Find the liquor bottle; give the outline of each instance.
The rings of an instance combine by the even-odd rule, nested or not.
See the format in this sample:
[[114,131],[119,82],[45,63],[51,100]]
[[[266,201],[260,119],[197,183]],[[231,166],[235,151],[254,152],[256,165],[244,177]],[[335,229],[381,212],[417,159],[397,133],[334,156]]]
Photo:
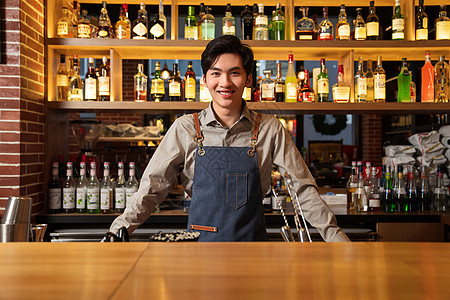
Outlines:
[[431,191],[429,187],[428,180],[426,173],[426,167],[422,165],[421,167],[420,165],[420,176],[417,199],[418,197],[418,210],[421,211],[429,211],[431,208],[431,202],[432,198]]
[[200,102],[211,102],[212,100],[212,98],[209,91],[207,87],[204,86],[203,80],[200,80],[200,85],[199,98]]
[[261,81],[260,90],[261,99],[259,100],[262,102],[274,102],[276,101],[275,96],[275,81],[269,77],[272,75],[272,70],[264,70],[263,73],[266,77]]
[[408,71],[407,60],[406,58],[402,58],[402,67],[399,74],[397,79],[398,83],[398,95],[397,102],[411,102],[411,74],[409,70]]
[[300,10],[302,13],[302,18],[299,19],[296,24],[296,40],[314,40],[316,39],[315,24],[313,20],[309,18],[308,17],[308,7],[301,7]]
[[64,54],[61,54],[60,59],[60,64],[57,73],[57,100],[60,101],[66,101],[68,100],[69,80],[68,73],[66,69],[66,65],[65,56]]
[[77,38],[78,36],[78,22],[80,18],[80,15],[78,1],[73,1],[73,8],[72,17],[69,24],[69,36],[73,38]]
[[263,199],[263,207],[264,213],[272,213],[272,193],[270,192],[268,192]]
[[57,37],[62,38],[67,38],[72,37],[68,35],[70,31],[69,29],[70,25],[69,27],[68,9],[67,7],[62,7],[62,17],[58,20],[57,25]]
[[139,187],[139,184],[135,176],[135,163],[130,161],[129,166],[129,177],[126,183],[126,198],[125,207],[129,206],[130,200],[130,199],[134,193],[136,193]]
[[300,88],[298,92],[298,97],[297,101],[300,102],[315,102],[315,98],[316,99],[314,90],[310,85],[309,75],[309,71],[305,69],[304,73],[305,77],[303,85]]
[[204,3],[201,3],[200,6],[199,10],[198,25],[197,23],[198,31],[198,39],[203,39],[202,30],[202,21],[203,17],[205,14],[205,8]]
[[148,38],[151,39],[165,39],[164,23],[160,18],[159,14],[155,14],[154,18],[149,23],[149,31]]
[[435,66],[435,81],[434,85],[435,89],[435,102],[449,102],[449,65],[445,61],[445,57],[440,55],[439,62]]
[[338,17],[338,22],[336,25],[336,40],[350,40],[350,26],[347,20],[347,16],[344,4],[341,4],[340,11],[340,13]]
[[293,54],[289,54],[288,59],[288,68],[285,81],[285,102],[297,102],[297,79],[294,68]]
[[182,100],[181,93],[182,80],[179,75],[178,66],[178,64],[174,62],[173,67],[173,73],[171,77],[169,79],[169,97],[170,101],[180,101]]
[[384,180],[384,185],[383,192],[381,195],[381,207],[383,212],[391,212],[393,197],[392,185],[391,178],[391,170],[390,166],[386,166],[386,170]]
[[395,4],[394,13],[392,17],[392,40],[404,40],[404,17],[401,13],[400,0],[395,0]]
[[374,72],[374,102],[381,103],[385,102],[386,96],[386,87],[385,89],[386,75],[384,70],[382,67],[382,58],[381,56],[377,56],[377,66]]
[[131,31],[132,25],[130,20],[128,16],[128,4],[124,3],[123,2],[122,6],[125,12],[125,19],[124,19],[127,24],[128,24],[129,32],[128,38],[131,38]]
[[249,5],[245,5],[244,9],[245,10],[241,12],[241,29],[242,39],[245,40],[252,40],[253,36],[253,13],[250,9]]
[[409,210],[407,205],[408,201],[406,189],[404,180],[403,175],[403,166],[399,165],[398,167],[397,165],[398,171],[397,173],[398,179],[395,183],[394,189],[394,199],[393,199],[396,206],[395,211],[401,212],[405,212]]
[[59,163],[57,162],[53,162],[52,167],[52,178],[49,183],[48,190],[48,201],[49,213],[60,213],[61,209],[61,182],[58,175],[59,175]]
[[440,9],[439,16],[435,21],[435,28],[436,34],[435,36],[436,40],[450,40],[450,20],[447,16],[446,5],[440,5]]
[[333,101],[336,103],[349,103],[350,101],[350,86],[344,82],[344,74],[343,65],[338,65],[338,69],[337,80],[336,84],[334,84],[332,88],[333,96]]
[[98,20],[99,24],[98,28],[93,34],[93,38],[115,38],[114,30],[113,29],[111,23],[106,7],[106,1],[102,1],[102,7],[100,15]]
[[257,80],[256,85],[253,90],[252,95],[252,101],[255,102],[260,102],[261,97],[261,93],[260,93],[262,77],[260,76],[258,76]]
[[435,71],[433,66],[431,63],[431,57],[430,53],[427,53],[425,57],[426,57],[424,65],[422,68],[421,73],[422,80],[421,85],[421,102],[429,102],[431,103],[435,101],[434,92],[434,77]]
[[277,73],[275,85],[275,92],[276,102],[284,102],[285,100],[285,83],[282,78],[281,69],[281,63],[277,63]]
[[379,38],[379,19],[377,15],[376,14],[376,10],[374,6],[374,1],[370,1],[369,14],[367,18],[366,19],[366,26],[367,40],[378,40]]
[[113,187],[111,182],[110,173],[110,166],[109,162],[104,162],[103,179],[100,185],[100,207],[101,213],[106,214],[113,212],[112,211],[113,199]]
[[281,8],[281,4],[277,3],[275,12],[273,10],[272,19],[269,25],[269,39],[272,40],[285,40],[285,34],[286,26],[285,15]]
[[134,101],[137,102],[146,102],[147,100],[147,88],[148,76],[143,73],[143,64],[138,64],[138,70],[137,74],[134,75]]
[[98,80],[98,88],[99,100],[102,101],[110,101],[110,69],[107,57],[103,55],[102,62],[103,62],[101,66],[100,65]]
[[63,200],[62,205],[63,213],[71,213],[75,212],[75,183],[73,179],[73,166],[72,162],[67,162],[66,173],[66,178],[63,183],[62,187],[63,195]]
[[193,6],[189,6],[188,9],[188,15],[185,19],[184,35],[186,40],[198,40],[198,21],[196,17],[195,16],[195,7]]
[[258,4],[254,3],[252,8],[253,16],[253,29],[252,38],[254,41],[255,37],[255,29],[256,19],[259,13],[258,14],[259,7],[258,9]]
[[368,210],[371,211],[376,212],[380,212],[381,210],[381,205],[380,194],[377,181],[377,171],[376,167],[372,167],[371,172],[371,185],[368,190]]
[[320,62],[320,66],[321,68],[320,72],[317,77],[317,102],[328,102],[329,100],[329,78],[325,64],[325,58],[322,58]]
[[407,193],[407,211],[419,211],[419,201],[417,193],[416,183],[415,176],[415,171],[413,166],[409,165],[408,168],[408,174],[407,189],[406,187]]
[[[411,89],[411,102],[416,102],[416,86],[415,82],[411,80],[410,91]],[[412,72],[411,75],[412,77]]]
[[371,168],[371,162],[366,162],[365,172],[364,179],[364,186],[366,193],[367,196],[368,194],[369,189],[372,185]]
[[276,185],[275,192],[277,196],[276,199],[274,196],[272,199],[272,209],[273,213],[281,213],[282,208],[285,212],[286,210],[286,206],[287,194],[286,190],[282,188],[282,182],[281,178],[276,180]]
[[268,40],[268,19],[267,15],[264,15],[264,6],[261,2],[259,5],[258,3],[258,14],[255,19],[254,34],[254,40]]
[[96,172],[96,163],[91,161],[90,166],[90,177],[87,186],[87,213],[95,214],[100,212],[99,206],[100,196],[100,185]]
[[355,77],[355,93],[354,98],[355,96],[355,102],[366,102],[367,100],[367,84],[365,74],[363,70],[363,62],[362,57],[359,57],[357,74],[356,72]]
[[366,40],[367,36],[366,27],[366,25],[362,16],[362,8],[357,8],[356,11],[357,11],[357,15],[355,24],[355,28],[354,39],[357,40]]
[[363,167],[362,165],[358,167],[358,181],[357,186],[355,192],[355,200],[356,210],[360,212],[362,211],[366,211],[368,210],[368,206],[367,197],[364,185]]
[[138,12],[137,19],[133,21],[132,26],[131,34],[133,39],[147,39],[148,37],[148,19],[147,12],[145,9],[145,4],[141,2],[140,7],[140,8]]
[[323,10],[323,20],[319,23],[318,30],[318,34],[317,39],[320,40],[333,40],[333,24],[329,21],[328,16],[328,7],[324,7]]
[[205,13],[202,18],[201,21],[201,28],[202,40],[211,40],[215,38],[215,20],[214,16],[210,13],[211,9],[208,5],[205,8]]
[[370,58],[367,63],[367,72],[365,73],[366,83],[366,101],[369,102],[374,102],[374,74],[372,70],[372,61]]
[[222,35],[236,35],[235,32],[235,17],[232,16],[231,9],[231,5],[229,2],[226,7],[225,14],[225,15],[222,19]]
[[441,164],[437,169],[437,181],[436,186],[433,191],[433,210],[441,212],[441,211],[445,212],[447,209],[447,199],[443,178],[443,169]]
[[78,23],[77,29],[78,31],[78,35],[77,33],[78,38],[91,38],[91,29],[90,22],[87,17],[88,13],[88,11],[84,9],[83,11],[82,9],[82,16]]
[[126,182],[124,174],[124,166],[123,162],[118,162],[118,175],[117,182],[114,188],[114,211],[117,213],[121,213],[123,212],[125,208],[126,190]]
[[164,81],[161,77],[161,73],[160,62],[156,62],[155,65],[155,69],[154,76],[155,76],[151,81],[151,97],[153,101],[158,102],[163,101],[165,93],[164,82]]
[[73,60],[73,70],[71,73],[70,81],[69,82],[68,101],[82,101],[84,100],[83,95],[83,83],[80,76],[79,62],[78,57],[77,55],[74,55]]
[[351,170],[351,174],[346,184],[347,204],[347,209],[348,211],[352,211],[356,210],[356,202],[355,198],[356,194],[355,194],[358,182],[358,178],[356,176],[356,166],[353,166]]
[[80,162],[80,177],[76,185],[76,209],[78,213],[85,213],[86,211],[86,203],[87,189],[86,168],[86,163],[84,162]]
[[185,101],[195,101],[196,97],[196,79],[194,71],[192,65],[192,61],[188,61],[188,67],[186,72],[184,76],[184,95]]
[[163,39],[167,37],[167,19],[164,13],[164,11],[163,0],[159,0],[158,17],[161,22],[163,22],[164,36],[160,39]]
[[415,39],[418,40],[428,40],[428,17],[426,13],[425,12],[424,4],[424,0],[419,0],[419,4],[417,13],[415,17]]
[[120,8],[120,12],[119,19],[116,23],[115,28],[115,35],[117,39],[130,39],[130,34],[131,34],[130,29],[130,25],[127,21],[126,18],[125,9],[123,6]]
[[85,100],[88,101],[97,101],[98,93],[98,87],[97,78],[98,80],[95,70],[94,63],[94,59],[91,57],[89,57],[89,64],[88,71],[85,76]]

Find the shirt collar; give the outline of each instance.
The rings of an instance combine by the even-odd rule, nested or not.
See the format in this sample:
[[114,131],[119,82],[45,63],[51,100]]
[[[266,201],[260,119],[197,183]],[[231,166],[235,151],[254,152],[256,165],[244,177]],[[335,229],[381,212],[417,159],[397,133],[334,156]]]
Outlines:
[[[213,102],[211,101],[209,105],[205,110],[204,123],[206,125],[215,124],[220,125],[220,123],[216,118],[212,108]],[[251,122],[255,121],[254,120],[254,117],[252,115],[250,110],[249,109],[245,100],[242,100],[243,104],[243,108],[241,114],[241,115],[238,121],[239,122],[244,118],[245,118]]]

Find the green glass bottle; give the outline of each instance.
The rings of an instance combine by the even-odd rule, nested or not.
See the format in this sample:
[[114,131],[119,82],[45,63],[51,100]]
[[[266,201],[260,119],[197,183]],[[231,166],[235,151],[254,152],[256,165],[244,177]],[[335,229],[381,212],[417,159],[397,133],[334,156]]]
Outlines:
[[277,3],[275,12],[273,10],[272,16],[272,20],[270,21],[269,28],[269,39],[272,40],[285,40],[285,15],[281,8],[281,4]]
[[397,102],[411,102],[411,74],[409,70],[408,71],[407,60],[406,58],[402,58],[402,67],[398,76],[398,93]]
[[188,40],[198,40],[198,25],[197,27],[198,22],[197,18],[195,16],[195,7],[193,6],[189,6],[188,9],[188,15],[185,19],[185,28],[184,26],[185,32],[185,39]]
[[401,0],[395,0],[395,4],[394,13],[392,17],[392,40],[404,40],[404,33],[405,27],[404,23],[405,23],[404,17],[401,12],[400,1]]
[[322,58],[320,63],[321,67],[320,73],[318,74],[317,79],[317,96],[318,94],[317,101],[320,102],[328,102],[329,100],[329,78],[325,65],[325,60],[326,59]]

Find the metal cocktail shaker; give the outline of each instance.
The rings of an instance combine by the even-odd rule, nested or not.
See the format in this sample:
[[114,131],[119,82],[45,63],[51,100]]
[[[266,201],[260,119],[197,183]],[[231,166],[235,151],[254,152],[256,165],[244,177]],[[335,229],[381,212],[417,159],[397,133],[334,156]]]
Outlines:
[[28,197],[20,197],[10,196],[8,200],[5,210],[5,212],[0,225],[0,242],[27,242],[29,238],[30,224],[31,213],[32,205],[32,198]]

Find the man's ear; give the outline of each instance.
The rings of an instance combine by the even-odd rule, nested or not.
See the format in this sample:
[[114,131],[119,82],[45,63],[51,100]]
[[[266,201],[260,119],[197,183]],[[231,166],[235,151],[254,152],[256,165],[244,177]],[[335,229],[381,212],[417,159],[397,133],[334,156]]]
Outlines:
[[252,86],[253,79],[252,74],[249,74],[247,78],[246,85],[247,88],[251,88]]
[[206,80],[206,76],[204,75],[203,74],[202,79],[204,87],[208,88],[207,85]]

